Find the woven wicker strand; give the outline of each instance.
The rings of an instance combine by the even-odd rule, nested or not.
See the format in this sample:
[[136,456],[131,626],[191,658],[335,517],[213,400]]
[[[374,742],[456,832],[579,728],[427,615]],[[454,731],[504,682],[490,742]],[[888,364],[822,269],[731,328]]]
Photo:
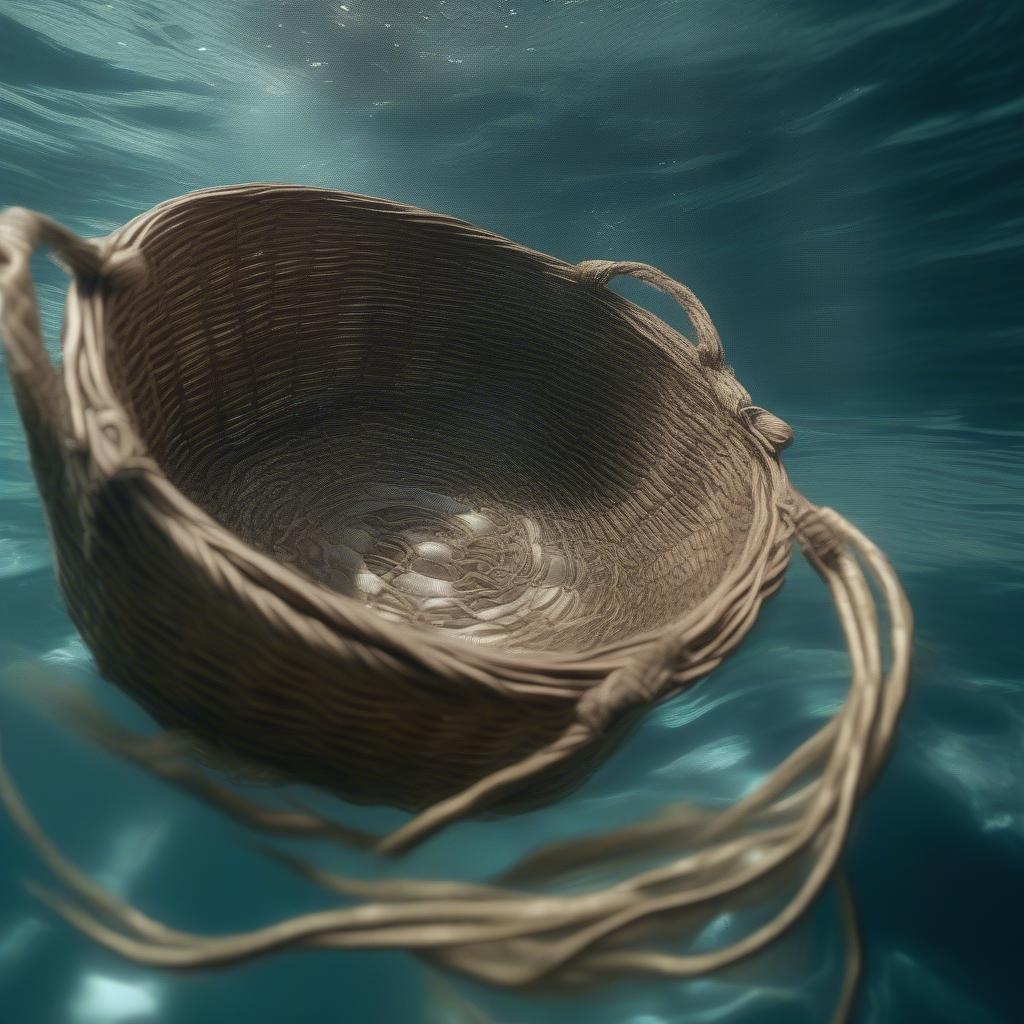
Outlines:
[[[467,815],[525,810],[577,787],[647,710],[709,673],[738,645],[783,579],[793,537],[829,589],[850,651],[852,680],[845,706],[746,797],[724,811],[677,804],[648,822],[543,848],[488,885],[410,880],[369,882],[333,875],[288,855],[285,862],[331,892],[364,902],[217,939],[169,929],[103,891],[66,860],[40,829],[0,763],[0,800],[73,899],[36,886],[38,896],[97,941],[139,962],[178,968],[219,965],[293,948],[401,948],[495,985],[580,984],[626,971],[686,978],[722,969],[768,947],[802,915],[836,868],[856,803],[886,758],[907,686],[913,616],[884,555],[834,510],[814,506],[790,486],[778,456],[793,434],[735,381],[711,318],[690,290],[647,264],[589,261],[573,267],[456,219],[376,198],[295,186],[260,184],[206,190],[164,203],[102,240],[84,241],[48,219],[18,208],[0,213],[0,291],[7,362],[53,538],[57,573],[72,616],[102,670],[170,732],[150,740],[132,736],[76,698],[76,721],[121,755],[266,833],[314,836],[397,855]],[[417,813],[390,836],[374,837],[306,811],[279,810],[215,782],[188,762],[194,744],[275,778],[315,784],[356,802],[387,802]],[[33,248],[49,245],[74,278],[66,306],[61,373],[49,368],[28,267]],[[738,942],[706,954],[669,953],[666,936],[692,935],[725,906],[773,898],[789,893],[776,916]],[[671,294],[694,324],[695,344],[604,286],[626,273]],[[616,870],[656,852],[668,860],[599,890],[563,896],[537,891],[584,869]],[[889,618],[888,669],[864,565],[875,581]]]

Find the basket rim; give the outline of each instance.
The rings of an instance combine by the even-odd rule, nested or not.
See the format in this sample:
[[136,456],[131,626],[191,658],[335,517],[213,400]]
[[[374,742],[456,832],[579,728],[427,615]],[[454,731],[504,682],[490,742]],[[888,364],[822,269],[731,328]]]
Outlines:
[[[144,509],[155,526],[173,543],[176,553],[209,580],[211,565],[220,584],[229,586],[270,629],[281,631],[283,620],[306,641],[338,651],[338,643],[363,645],[450,681],[484,685],[503,693],[576,701],[582,691],[669,632],[690,632],[721,601],[721,597],[749,567],[739,557],[709,594],[677,618],[652,629],[593,648],[567,651],[517,650],[475,643],[426,626],[386,619],[358,599],[335,591],[295,568],[280,563],[223,526],[173,484],[146,445],[106,373],[104,289],[84,289],[73,282],[67,294],[62,369],[73,443],[93,460],[105,480],[131,481],[142,488]],[[291,195],[316,200],[351,202],[447,228],[537,260],[543,270],[582,287],[575,265],[528,247],[468,221],[384,198],[320,187],[283,183],[260,182],[199,189],[161,202],[99,240],[107,253],[141,250],[152,231],[183,208],[205,200],[232,197],[247,200]],[[638,318],[661,342],[658,349],[675,362],[699,365],[692,342],[654,314],[607,288],[601,296],[610,314]],[[780,460],[766,453],[751,439],[752,494],[779,510],[791,490]],[[777,589],[789,560],[791,527],[777,518],[763,540],[777,550],[773,569],[758,587],[762,599]],[[187,524],[188,531],[167,528],[169,523]],[[261,591],[257,601],[245,588]],[[753,542],[750,532],[743,550]]]

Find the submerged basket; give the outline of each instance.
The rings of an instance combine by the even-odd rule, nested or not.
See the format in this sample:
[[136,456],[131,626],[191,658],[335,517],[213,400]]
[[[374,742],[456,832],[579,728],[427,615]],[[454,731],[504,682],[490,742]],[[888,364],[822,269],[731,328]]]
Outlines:
[[[387,803],[422,813],[379,846],[396,852],[469,811],[542,803],[583,779],[639,714],[713,669],[743,638],[788,565],[794,534],[832,590],[853,654],[855,684],[846,722],[817,744],[835,800],[859,791],[884,756],[905,683],[910,624],[901,590],[882,556],[842,518],[794,493],[778,460],[790,428],[752,402],[727,365],[711,318],[688,289],[645,264],[596,261],[570,265],[459,220],[382,199],[299,186],[258,184],[200,191],[162,204],[103,239],[83,240],[38,214],[11,208],[0,219],[0,274],[8,364],[51,528],[58,576],[73,618],[103,672],[167,727],[288,779],[319,785],[353,801]],[[50,245],[75,279],[67,298],[61,371],[51,370],[41,340],[27,257],[36,245]],[[604,285],[627,273],[674,296],[695,326],[695,344]],[[878,574],[893,620],[892,668],[886,678],[873,607],[852,549]],[[818,825],[846,832],[835,802]]]

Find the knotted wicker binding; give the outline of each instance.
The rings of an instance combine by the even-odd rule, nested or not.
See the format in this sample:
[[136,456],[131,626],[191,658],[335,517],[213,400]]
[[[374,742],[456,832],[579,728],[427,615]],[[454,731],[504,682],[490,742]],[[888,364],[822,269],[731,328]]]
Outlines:
[[[584,779],[642,713],[714,669],[751,628],[762,601],[780,586],[794,536],[830,589],[850,647],[854,683],[841,713],[740,804],[724,812],[678,809],[617,836],[577,841],[540,854],[508,878],[553,878],[568,868],[653,848],[682,853],[681,859],[591,896],[531,897],[501,885],[329,882],[372,903],[333,919],[217,940],[174,933],[117,904],[72,869],[40,833],[6,776],[0,791],[16,819],[101,920],[53,896],[46,897],[95,937],[138,959],[180,966],[234,960],[283,945],[402,946],[496,983],[584,979],[626,969],[693,975],[759,950],[805,909],[836,863],[855,801],[885,756],[906,685],[912,616],[887,560],[847,521],[794,492],[778,458],[792,434],[783,421],[756,406],[732,374],[710,317],[689,289],[646,264],[591,261],[573,266],[459,220],[382,199],[306,187],[256,184],[196,192],[157,206],[104,239],[82,240],[43,216],[13,207],[0,216],[0,285],[7,361],[51,529],[58,576],[72,616],[103,672],[169,729],[280,777],[324,787],[351,801],[385,803],[420,812],[376,848],[399,853],[461,815],[545,803]],[[757,885],[807,853],[813,866],[784,911],[745,940],[712,954],[685,956],[630,945],[635,927]],[[275,817],[205,780],[170,750],[139,743],[109,727],[103,735],[125,753],[256,823],[282,832],[317,832],[307,817]],[[50,245],[70,273],[60,372],[51,369],[42,343],[27,259],[35,246]],[[616,275],[634,275],[675,297],[694,325],[695,344],[605,286]],[[877,578],[892,625],[886,672],[873,602],[855,553]]]

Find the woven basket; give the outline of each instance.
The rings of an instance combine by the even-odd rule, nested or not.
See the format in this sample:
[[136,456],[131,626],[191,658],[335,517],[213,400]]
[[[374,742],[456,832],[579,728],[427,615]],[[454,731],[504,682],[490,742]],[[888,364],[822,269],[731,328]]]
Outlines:
[[[640,714],[715,668],[752,627],[762,601],[780,586],[794,535],[831,589],[852,651],[855,684],[846,708],[814,751],[834,801],[815,835],[843,836],[842,793],[859,793],[884,756],[906,681],[911,616],[885,558],[836,512],[815,507],[791,488],[777,456],[792,436],[785,422],[756,406],[728,368],[712,320],[690,290],[645,264],[596,261],[570,265],[459,220],[386,200],[306,187],[257,184],[204,190],[159,205],[103,239],[83,240],[46,218],[14,207],[0,217],[0,281],[7,362],[49,519],[59,580],[75,623],[105,674],[168,728],[281,777],[324,787],[352,801],[386,803],[421,813],[378,846],[395,853],[463,814],[544,803],[584,778]],[[67,298],[61,370],[52,370],[42,343],[27,259],[37,245],[49,245],[74,279]],[[694,325],[695,343],[604,286],[617,275],[632,275],[675,297]],[[892,667],[885,675],[873,604],[853,552],[877,575],[893,620]]]

